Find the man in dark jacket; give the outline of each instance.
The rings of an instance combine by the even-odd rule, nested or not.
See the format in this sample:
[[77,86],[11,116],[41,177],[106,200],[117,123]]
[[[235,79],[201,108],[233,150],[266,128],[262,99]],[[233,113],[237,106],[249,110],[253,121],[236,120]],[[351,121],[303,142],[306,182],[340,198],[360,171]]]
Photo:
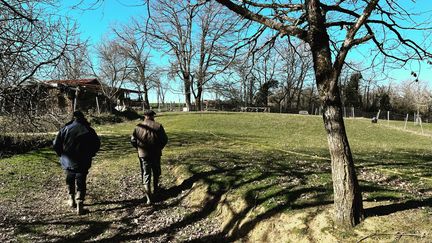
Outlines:
[[90,123],[85,118],[83,113],[79,111],[75,111],[73,114],[73,120],[60,129],[53,143],[53,147],[58,156],[60,156],[60,162],[62,167],[66,173],[66,183],[68,187],[69,196],[68,205],[76,208],[78,214],[83,214],[83,203],[86,193],[86,181],[87,175],[92,163],[92,159],[100,149],[100,141],[94,129],[90,127]]
[[155,112],[151,110],[147,110],[144,114],[144,121],[136,126],[131,137],[131,143],[138,150],[138,154],[141,170],[141,176],[144,187],[144,194],[147,200],[147,204],[151,204],[151,198],[150,200],[151,193],[150,184],[152,171],[153,173],[153,190],[156,194],[159,190],[159,178],[161,174],[161,167],[160,163],[161,159],[162,151],[168,141],[168,138],[162,125],[154,120]]

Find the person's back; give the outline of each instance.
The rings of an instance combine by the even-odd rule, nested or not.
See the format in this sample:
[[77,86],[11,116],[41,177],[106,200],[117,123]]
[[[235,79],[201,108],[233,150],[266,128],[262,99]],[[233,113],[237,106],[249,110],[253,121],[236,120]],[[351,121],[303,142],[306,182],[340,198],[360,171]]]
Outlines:
[[85,120],[74,120],[61,129],[59,133],[62,139],[56,139],[56,142],[54,144],[54,148],[59,156],[61,156],[61,161],[63,169],[67,169],[79,171],[87,170],[91,167],[91,163],[92,157],[94,157],[100,146],[100,142],[95,131],[90,126]]
[[141,171],[141,178],[144,185],[144,193],[148,204],[152,203],[150,198],[151,192],[150,187],[151,175],[153,172],[153,187],[155,192],[159,191],[159,178],[161,174],[161,169],[160,162],[163,149],[167,143],[168,138],[162,125],[153,120],[156,112],[149,110],[144,113],[145,117],[144,121],[138,124],[134,130],[131,138],[131,142],[134,147],[137,148]]
[[162,156],[162,150],[167,142],[167,137],[164,130],[163,126],[155,121],[150,119],[146,119],[137,125],[132,136],[136,139],[136,144],[138,151],[139,157],[148,158],[156,158]]
[[65,125],[58,133],[56,138],[53,143],[53,148],[60,158],[60,162],[66,174],[66,183],[68,187],[69,197],[68,204],[72,207],[77,207],[77,214],[83,214],[83,203],[86,193],[86,178],[92,162],[92,158],[96,155],[100,147],[100,141],[96,133],[84,117],[83,113],[77,111],[73,113],[73,120]]

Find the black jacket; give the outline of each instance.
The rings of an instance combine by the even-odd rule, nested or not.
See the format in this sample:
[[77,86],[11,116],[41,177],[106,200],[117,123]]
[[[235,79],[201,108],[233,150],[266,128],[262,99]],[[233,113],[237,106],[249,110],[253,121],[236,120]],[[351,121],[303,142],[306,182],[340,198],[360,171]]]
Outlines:
[[63,168],[64,169],[78,171],[87,171],[91,166],[92,159],[100,149],[100,142],[99,138],[88,122],[84,120],[75,120],[65,125],[59,132],[53,143],[53,147],[58,156],[60,156],[60,162]]

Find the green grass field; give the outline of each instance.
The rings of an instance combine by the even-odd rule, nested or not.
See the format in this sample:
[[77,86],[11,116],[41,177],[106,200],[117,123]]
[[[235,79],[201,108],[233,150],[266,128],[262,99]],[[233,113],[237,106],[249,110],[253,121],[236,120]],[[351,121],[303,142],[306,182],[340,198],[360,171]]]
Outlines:
[[[185,195],[177,199],[187,205],[197,207],[183,214],[182,219],[174,220],[170,225],[156,231],[161,233],[143,233],[142,229],[131,226],[123,210],[131,210],[140,204],[129,202],[140,198],[136,155],[129,143],[129,136],[136,122],[100,126],[95,128],[101,137],[102,149],[95,159],[89,178],[89,205],[91,213],[86,220],[91,223],[80,223],[83,219],[69,213],[64,220],[64,206],[58,206],[64,198],[62,171],[52,150],[44,149],[0,160],[1,201],[0,212],[8,212],[3,224],[5,230],[0,230],[0,239],[16,238],[23,241],[64,240],[134,240],[169,235],[168,230],[195,225],[205,218],[212,218],[221,224],[218,231],[197,236],[192,239],[201,241],[219,239],[228,240],[294,242],[298,241],[323,242],[328,241],[355,242],[363,238],[365,242],[392,242],[396,239],[408,242],[430,242],[432,238],[432,168],[431,139],[432,129],[430,124],[423,124],[423,135],[419,127],[409,126],[407,130],[403,130],[404,122],[383,122],[374,125],[367,119],[346,119],[346,126],[362,190],[366,214],[366,220],[353,230],[347,231],[334,228],[331,220],[332,186],[329,156],[326,137],[321,117],[262,113],[165,113],[155,118],[164,125],[170,141],[164,152],[163,161],[163,185],[168,188],[180,188]],[[52,205],[51,209],[42,210],[44,215],[34,224],[24,224],[22,218],[41,214],[28,208],[36,201]],[[178,233],[173,234],[171,239],[182,241],[189,239]],[[122,231],[112,226],[113,220],[124,227],[133,227]],[[100,203],[108,198],[115,202],[115,206]],[[161,202],[162,208],[171,206],[178,211],[177,206]],[[97,233],[89,233],[92,223],[96,225]],[[66,233],[80,236],[75,238],[63,238]],[[63,228],[64,221],[74,226]],[[46,202],[47,193],[51,199]]]

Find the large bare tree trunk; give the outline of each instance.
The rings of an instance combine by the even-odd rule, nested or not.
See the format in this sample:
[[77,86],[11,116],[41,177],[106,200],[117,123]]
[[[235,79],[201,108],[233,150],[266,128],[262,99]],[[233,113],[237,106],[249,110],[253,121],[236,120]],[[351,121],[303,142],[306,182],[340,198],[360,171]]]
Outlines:
[[356,226],[363,218],[363,210],[361,193],[355,171],[355,168],[350,148],[345,130],[340,101],[332,104],[325,104],[323,116],[324,123],[327,134],[328,144],[331,158],[332,168],[332,175],[334,194],[334,201],[335,219],[336,223],[342,226]]
[[[345,227],[352,227],[358,224],[363,218],[363,209],[361,191],[356,175],[354,163],[344,124],[341,102],[339,92],[339,88],[336,86],[331,89],[327,86],[317,81],[323,107],[323,119],[325,128],[327,135],[328,144],[331,160],[334,197],[335,223],[340,226]],[[322,76],[316,73],[317,80]]]
[[332,64],[331,53],[329,43],[329,37],[324,26],[325,18],[321,13],[319,5],[319,1],[315,0],[306,1],[309,21],[311,26],[308,34],[308,38],[312,52],[316,82],[324,110],[323,115],[324,124],[327,134],[329,150],[331,156],[332,170],[332,176],[334,192],[334,199],[335,221],[339,226],[346,227],[354,226],[360,222],[363,216],[362,199],[358,182],[356,176],[354,163],[345,129],[342,113],[342,108],[338,84],[338,78],[342,68],[335,69]]

